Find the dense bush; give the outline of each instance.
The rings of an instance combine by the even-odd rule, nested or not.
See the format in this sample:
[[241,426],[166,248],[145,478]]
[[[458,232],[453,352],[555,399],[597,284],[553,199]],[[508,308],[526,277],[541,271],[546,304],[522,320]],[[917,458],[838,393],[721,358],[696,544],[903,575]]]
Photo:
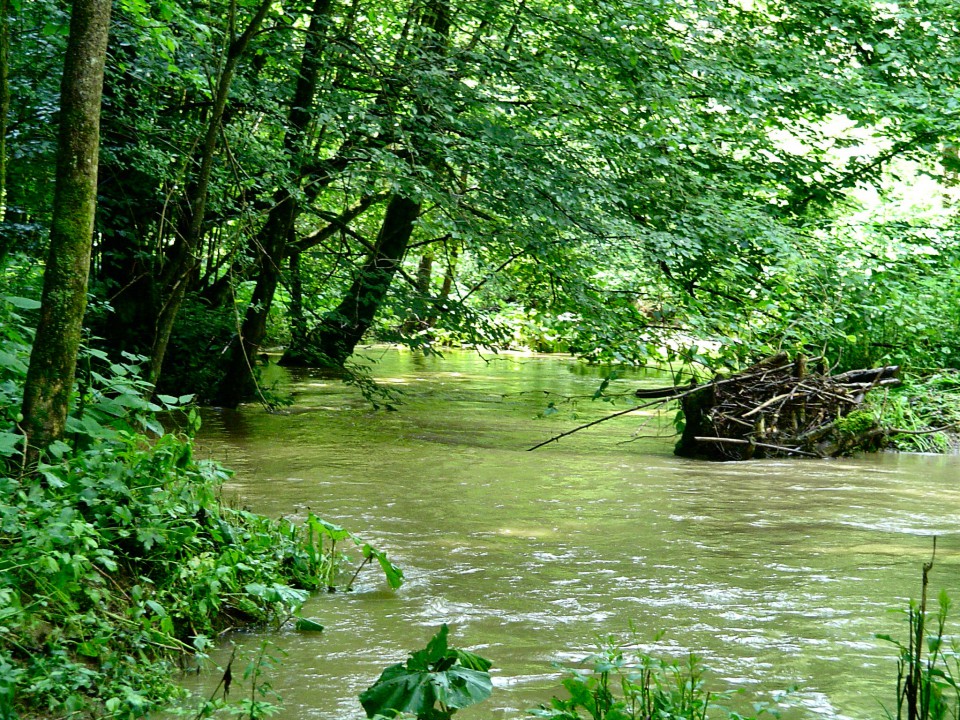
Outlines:
[[[305,528],[227,507],[219,500],[219,486],[230,473],[214,462],[194,459],[188,436],[163,432],[157,416],[162,411],[179,412],[191,427],[198,423],[195,410],[182,408],[189,398],[158,395],[154,403],[138,373],[138,358],[129,356],[117,364],[98,352],[85,352],[65,441],[54,442],[36,469],[27,472],[19,462],[24,440],[17,424],[31,333],[21,315],[36,303],[17,297],[0,303],[4,352],[0,356],[0,718],[89,716],[122,718],[143,716],[183,693],[172,680],[177,666],[188,658],[203,657],[219,632],[229,626],[282,623],[297,612],[311,590],[333,584],[339,556],[323,548],[323,539],[359,541],[347,532],[311,515]],[[380,550],[364,545],[365,562],[379,561],[395,587],[403,578]],[[306,629],[320,629],[318,624],[305,620]]]

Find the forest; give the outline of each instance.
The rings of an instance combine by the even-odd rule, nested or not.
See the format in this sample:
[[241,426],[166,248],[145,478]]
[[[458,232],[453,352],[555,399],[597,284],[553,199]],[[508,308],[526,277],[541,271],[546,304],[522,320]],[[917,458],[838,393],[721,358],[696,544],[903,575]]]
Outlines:
[[[591,378],[586,393],[617,417],[635,411],[646,396],[619,388],[647,369],[677,391],[662,406],[667,431],[679,434],[705,409],[687,398],[702,383],[780,362],[767,396],[751,384],[720,418],[743,428],[713,442],[751,447],[718,459],[759,458],[758,446],[818,457],[884,449],[945,453],[956,450],[960,409],[960,23],[953,0],[510,0],[0,0],[0,650],[0,718],[147,716],[183,697],[176,670],[216,655],[221,635],[241,626],[321,632],[320,621],[302,614],[321,589],[348,591],[375,566],[393,591],[404,583],[394,538],[367,540],[307,509],[259,513],[225,502],[222,489],[235,475],[192,444],[210,408],[293,418],[301,391],[276,377],[329,379],[374,417],[405,411],[403,398],[362,354],[372,344],[452,366],[458,352],[562,354]],[[712,706],[695,664],[670,666],[641,653],[618,701],[606,684],[629,661],[609,647],[592,674],[563,681],[572,698],[536,712],[554,720],[580,718],[703,717]],[[380,678],[407,688],[445,688],[448,694],[401,707],[373,687],[360,697],[367,715],[445,718],[490,694],[489,660],[448,646],[446,623],[426,648]],[[957,717],[960,670],[944,671],[946,597],[927,620],[927,563],[921,603],[909,607],[909,636],[893,695],[896,717]],[[182,714],[267,716],[268,658],[261,650],[247,675],[254,691],[239,707],[228,701],[233,658],[220,658],[222,695]],[[768,440],[765,407],[785,408],[800,392],[819,395],[818,415],[791,406],[792,440]],[[528,414],[574,422],[536,429],[542,437],[596,424],[595,410],[567,413],[553,395]],[[693,687],[690,696],[668,696],[661,683]],[[949,541],[936,561],[953,566]]]

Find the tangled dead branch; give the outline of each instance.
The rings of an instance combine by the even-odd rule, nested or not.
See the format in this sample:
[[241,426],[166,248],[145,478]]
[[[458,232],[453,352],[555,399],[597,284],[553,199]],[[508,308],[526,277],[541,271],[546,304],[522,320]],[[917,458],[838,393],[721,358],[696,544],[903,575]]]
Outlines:
[[583,430],[636,411],[678,403],[682,409],[685,422],[681,437],[675,447],[675,455],[710,460],[742,460],[768,457],[834,457],[860,451],[876,450],[884,446],[889,438],[897,435],[929,434],[958,429],[955,425],[920,430],[882,427],[873,413],[860,408],[868,392],[900,385],[898,365],[854,370],[831,376],[822,358],[807,359],[803,355],[791,360],[785,352],[765,359],[730,377],[717,377],[709,383],[636,390],[635,397],[647,401],[556,435],[527,449],[534,450]]
[[685,387],[679,400],[685,416],[685,429],[674,451],[680,456],[719,460],[736,460],[765,457],[792,456],[832,457],[860,450],[876,449],[885,436],[870,413],[856,412],[870,390],[900,385],[897,365],[830,375],[820,358],[808,360],[801,356],[791,360],[785,352],[767,358],[736,375],[716,380],[691,392]]

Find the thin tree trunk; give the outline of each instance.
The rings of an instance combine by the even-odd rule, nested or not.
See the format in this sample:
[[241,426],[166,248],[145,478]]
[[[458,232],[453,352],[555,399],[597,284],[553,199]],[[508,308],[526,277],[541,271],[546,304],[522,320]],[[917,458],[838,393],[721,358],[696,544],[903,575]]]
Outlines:
[[410,335],[419,331],[428,329],[427,318],[430,313],[427,309],[429,301],[429,295],[434,257],[432,250],[427,249],[421,256],[415,279],[415,288],[420,305],[424,308],[420,313],[407,318],[402,327],[404,335]]
[[446,302],[449,298],[453,288],[455,269],[458,257],[456,247],[449,252],[440,292],[434,304],[434,311],[426,318],[426,325],[430,328],[434,327],[441,312],[445,312],[447,307]]
[[234,37],[235,16],[230,19],[230,39],[201,149],[200,165],[189,194],[189,212],[170,259],[161,276],[161,286],[168,289],[158,315],[152,352],[149,379],[154,385],[160,377],[163,361],[176,317],[197,264],[196,253],[202,239],[207,198],[219,133],[236,69],[252,38],[259,30],[274,0],[263,0],[243,33],[238,37]]
[[[275,193],[273,206],[255,244],[261,250],[257,283],[250,303],[247,307],[237,342],[232,346],[228,367],[217,394],[218,405],[234,406],[252,392],[255,379],[251,375],[251,362],[266,334],[267,319],[279,281],[288,241],[293,234],[300,207],[295,197],[287,186],[283,186]],[[317,86],[323,42],[322,33],[332,0],[315,0],[301,59],[298,78],[290,111],[284,141],[285,150],[293,157],[297,156],[305,138],[312,115],[311,110]],[[301,163],[297,163],[296,177],[291,180],[299,180],[304,175]]]
[[111,5],[111,0],[73,0],[70,31],[61,86],[61,103],[54,201],[49,250],[44,279],[42,306],[24,391],[23,416],[29,447],[28,460],[35,459],[36,453],[64,435],[69,399],[73,384],[85,308],[95,210],[98,167],[100,110]]
[[307,334],[307,327],[303,301],[303,286],[301,270],[300,255],[298,251],[290,252],[289,261],[290,283],[291,303],[290,301],[291,346],[301,346],[305,343]]

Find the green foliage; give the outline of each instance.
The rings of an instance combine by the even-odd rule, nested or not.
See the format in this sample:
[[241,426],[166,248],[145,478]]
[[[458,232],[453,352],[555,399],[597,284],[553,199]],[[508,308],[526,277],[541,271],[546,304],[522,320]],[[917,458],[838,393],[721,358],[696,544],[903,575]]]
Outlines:
[[413,715],[419,720],[448,720],[460,709],[487,699],[493,691],[489,671],[492,662],[472,653],[449,647],[447,643],[448,627],[445,623],[423,650],[412,653],[405,662],[388,667],[373,685],[360,695],[360,701],[369,719],[377,716],[394,717],[403,714]]
[[[614,638],[608,638],[599,653],[586,658],[587,669],[565,669],[566,676],[562,682],[570,697],[565,699],[554,697],[550,705],[531,711],[532,716],[548,720],[646,720],[653,718],[684,720],[704,720],[717,709],[732,720],[745,720],[743,716],[718,704],[718,700],[728,698],[730,693],[708,691],[705,681],[702,660],[691,653],[684,662],[660,660],[633,648],[621,646]],[[776,708],[765,703],[754,703],[755,718],[764,715],[779,716]]]
[[[194,268],[177,277],[178,243],[189,223],[201,148],[224,49],[249,19],[258,3],[116,2],[105,93],[98,226],[91,288],[103,313],[93,330],[111,356],[149,352],[158,318],[183,282],[189,298],[171,341],[163,386],[171,396],[195,391],[203,399],[222,376],[225,349],[261,270],[276,269],[281,275],[265,338],[282,342],[294,326],[306,335],[339,303],[379,243],[389,197],[404,197],[422,207],[408,244],[389,294],[379,303],[375,337],[428,351],[444,343],[571,352],[593,361],[642,365],[700,355],[712,364],[736,366],[777,349],[822,354],[845,368],[890,361],[928,370],[960,363],[955,191],[957,121],[955,8],[950,0],[870,4],[854,0],[751,3],[525,2],[515,12],[495,3],[375,2],[362,14],[333,6],[318,21],[320,77],[300,126],[290,118],[312,4],[276,1],[238,64],[210,165],[208,200]],[[58,74],[66,27],[63,3],[39,0],[16,4],[11,69],[10,205],[3,238],[40,258],[49,216]],[[284,252],[264,247],[264,218],[282,195],[296,202],[288,246],[298,250],[296,282]],[[296,323],[286,318],[297,296]]]
[[922,594],[920,602],[910,601],[906,612],[908,639],[906,643],[885,634],[878,634],[877,638],[893,644],[898,649],[896,713],[884,706],[887,720],[908,718],[912,720],[957,720],[960,716],[960,647],[955,637],[946,633],[946,623],[952,604],[945,590],[939,592],[936,614],[928,612],[927,603],[928,575],[934,564],[932,560],[923,566]]
[[[868,403],[881,420],[883,427],[890,428],[888,441],[893,447],[902,451],[925,452],[946,452],[956,445],[956,438],[960,429],[960,372],[953,370],[944,370],[925,377],[906,374],[902,386],[872,397],[868,396]],[[896,428],[906,433],[895,434]]]
[[326,564],[318,575],[319,581],[331,592],[335,592],[337,585],[336,580],[348,558],[338,548],[339,543],[348,542],[361,549],[363,560],[356,569],[345,588],[351,590],[354,582],[362,569],[376,560],[383,572],[388,585],[393,589],[401,587],[404,581],[403,571],[392,563],[385,552],[376,548],[342,527],[322,519],[310,512],[305,525],[307,551],[314,562],[320,564],[327,558],[334,558],[335,562]]
[[249,659],[242,673],[242,680],[250,686],[249,694],[234,701],[230,701],[230,692],[234,682],[233,667],[237,659],[237,652],[235,648],[222,672],[221,679],[208,698],[200,702],[199,707],[189,699],[169,709],[169,713],[176,716],[193,720],[200,720],[220,715],[257,720],[273,716],[282,710],[282,700],[275,692],[269,680],[270,671],[276,670],[282,659],[271,653],[271,642],[264,640],[255,656]]
[[[164,432],[157,413],[182,410],[190,427],[199,424],[195,409],[183,408],[190,398],[159,395],[151,401],[134,355],[114,364],[100,351],[87,350],[65,440],[53,444],[34,472],[24,474],[19,464],[23,438],[16,425],[30,334],[14,309],[33,309],[33,301],[8,297],[0,306],[4,352],[0,359],[0,555],[0,702],[4,718],[23,713],[63,718],[80,712],[115,718],[138,718],[183,694],[171,678],[176,665],[187,655],[204,657],[222,629],[250,624],[278,626],[293,617],[312,591],[334,584],[343,560],[335,541],[348,539],[381,565],[392,588],[402,583],[402,574],[381,551],[311,514],[304,527],[227,507],[219,501],[219,487],[230,473],[216,463],[195,459],[189,438]],[[270,706],[254,696],[244,712],[249,717],[264,717]],[[316,620],[299,618],[298,629],[315,632],[323,628]],[[256,686],[262,688],[263,656],[254,670]]]
[[[172,333],[166,361],[167,367],[158,385],[158,391],[173,394],[180,394],[183,387],[196,395],[199,402],[208,402],[225,371],[225,351],[237,332],[237,320],[232,307],[212,307],[201,299],[190,296],[183,304]],[[251,358],[251,364],[258,366],[256,358]]]
[[837,431],[844,437],[855,438],[859,437],[877,426],[877,421],[874,413],[869,410],[856,410],[837,420],[836,427]]

